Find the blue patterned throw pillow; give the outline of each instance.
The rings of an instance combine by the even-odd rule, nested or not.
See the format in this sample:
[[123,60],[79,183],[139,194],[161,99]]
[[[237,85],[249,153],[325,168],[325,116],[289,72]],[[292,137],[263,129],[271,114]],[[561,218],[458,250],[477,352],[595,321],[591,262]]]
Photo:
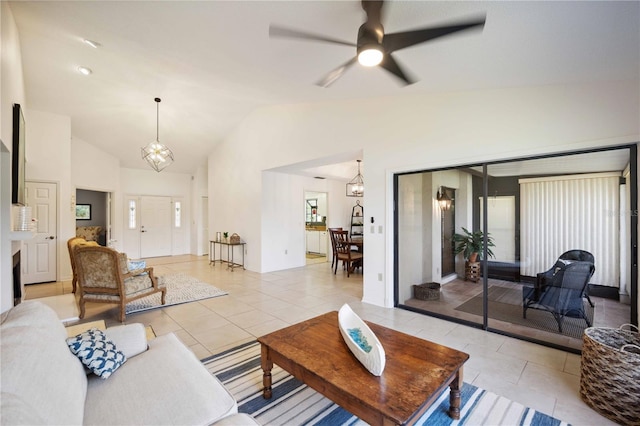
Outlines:
[[104,379],[106,379],[126,361],[126,357],[123,352],[119,351],[113,342],[107,339],[104,333],[95,327],[74,337],[68,338],[66,341],[72,353],[78,357],[84,365],[94,373]]

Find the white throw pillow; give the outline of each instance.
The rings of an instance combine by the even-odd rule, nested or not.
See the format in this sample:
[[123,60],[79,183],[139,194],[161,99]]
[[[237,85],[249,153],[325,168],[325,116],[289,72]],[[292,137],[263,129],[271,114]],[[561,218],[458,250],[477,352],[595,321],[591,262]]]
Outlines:
[[140,323],[134,323],[130,324],[122,325],[107,328],[104,332],[107,339],[112,341],[116,345],[118,349],[124,353],[127,359],[131,358],[147,350],[148,346],[146,331],[144,325]]

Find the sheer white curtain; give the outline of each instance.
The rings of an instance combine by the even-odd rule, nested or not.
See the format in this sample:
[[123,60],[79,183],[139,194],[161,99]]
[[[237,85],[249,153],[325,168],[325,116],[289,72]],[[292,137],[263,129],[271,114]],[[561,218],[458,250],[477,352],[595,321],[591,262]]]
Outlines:
[[548,177],[542,178],[520,179],[521,209],[521,275],[532,276],[551,267],[560,254],[568,250],[577,249],[587,250],[594,255],[596,271],[590,282],[594,284],[615,287],[619,286],[620,261],[619,256],[619,205],[619,189],[620,173],[599,173],[593,174]]

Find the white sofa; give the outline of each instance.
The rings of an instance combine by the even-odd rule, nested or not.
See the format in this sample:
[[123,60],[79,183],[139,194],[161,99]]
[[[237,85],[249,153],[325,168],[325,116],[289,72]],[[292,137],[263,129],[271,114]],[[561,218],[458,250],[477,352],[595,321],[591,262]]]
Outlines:
[[126,425],[161,425],[168,424],[191,425],[209,424],[224,425],[257,425],[251,416],[237,413],[237,404],[234,398],[214,376],[209,373],[191,351],[172,334],[160,336],[146,343],[143,326],[138,325],[142,332],[142,342],[135,336],[140,334],[134,324],[115,328],[110,336],[108,328],[105,333],[127,357],[126,362],[105,380],[91,373],[87,374],[80,360],[72,354],[66,342],[67,332],[52,309],[38,301],[27,301],[2,314],[0,328],[1,370],[0,421],[1,425],[28,424],[77,425],[81,424]]

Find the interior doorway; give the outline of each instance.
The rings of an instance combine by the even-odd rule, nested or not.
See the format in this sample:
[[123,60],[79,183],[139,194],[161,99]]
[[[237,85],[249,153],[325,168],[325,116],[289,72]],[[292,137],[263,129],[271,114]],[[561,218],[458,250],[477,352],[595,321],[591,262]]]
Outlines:
[[76,214],[76,236],[81,236],[88,240],[96,241],[100,246],[105,246],[109,245],[111,224],[111,206],[110,202],[111,194],[107,192],[76,188],[75,199],[76,197],[76,206],[80,206],[82,212],[87,214]]
[[331,251],[329,237],[326,226],[327,222],[327,193],[323,192],[305,191],[304,198],[305,226],[305,252],[306,264],[322,263],[327,261],[327,254]]

